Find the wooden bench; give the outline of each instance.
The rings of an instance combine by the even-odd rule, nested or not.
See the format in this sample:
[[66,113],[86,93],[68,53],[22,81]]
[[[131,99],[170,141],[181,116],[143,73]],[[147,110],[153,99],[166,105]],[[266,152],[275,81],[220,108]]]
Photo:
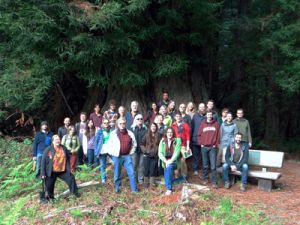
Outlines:
[[[281,173],[277,172],[273,172],[267,171],[267,168],[282,168],[283,161],[284,157],[284,153],[282,152],[273,151],[257,150],[251,150],[253,149],[249,150],[249,157],[248,162],[249,168],[248,177],[258,178],[258,189],[265,191],[271,191],[274,183],[277,180],[281,177]],[[230,174],[232,175],[236,175],[241,176],[241,172],[239,171],[231,171]],[[222,161],[224,164],[225,160],[225,149],[223,152],[223,156]],[[262,167],[261,171],[256,168],[250,168],[254,166],[257,167]],[[222,167],[218,168],[218,173],[222,173]]]

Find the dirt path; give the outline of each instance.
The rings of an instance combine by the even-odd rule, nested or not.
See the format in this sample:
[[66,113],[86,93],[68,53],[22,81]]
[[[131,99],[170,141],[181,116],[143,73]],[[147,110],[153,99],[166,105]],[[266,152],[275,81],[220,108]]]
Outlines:
[[243,193],[239,191],[239,184],[234,185],[231,189],[227,190],[223,188],[223,186],[216,190],[212,190],[217,194],[229,197],[235,201],[239,203],[244,205],[253,206],[261,210],[267,215],[268,215],[272,222],[282,224],[300,224],[300,163],[291,161],[285,161],[282,169],[279,170],[282,172],[282,177],[275,183],[277,188],[271,192],[267,192],[261,191],[257,189],[257,184],[254,183],[247,186],[247,191]]

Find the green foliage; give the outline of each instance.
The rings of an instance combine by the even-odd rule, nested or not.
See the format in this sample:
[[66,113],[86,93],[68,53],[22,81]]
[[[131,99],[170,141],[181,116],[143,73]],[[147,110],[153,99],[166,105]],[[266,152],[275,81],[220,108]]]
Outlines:
[[[22,209],[25,205],[28,200],[28,197],[21,197],[12,204],[11,203],[6,205],[6,206],[3,210],[3,207],[0,211],[2,211],[0,214],[0,218],[1,224],[6,225],[16,224],[16,223],[21,215],[22,215]],[[4,212],[6,213],[3,213]]]
[[217,30],[217,20],[213,13],[218,10],[219,5],[213,2],[199,0],[187,1],[178,1],[172,5],[165,1],[154,2],[147,0],[109,1],[86,4],[88,8],[83,8],[75,3],[68,4],[62,0],[56,1],[52,0],[48,1],[19,0],[15,1],[1,0],[0,5],[1,16],[0,29],[0,87],[0,104],[7,103],[18,109],[27,111],[34,110],[40,106],[55,87],[55,83],[61,81],[64,76],[75,76],[86,81],[89,86],[103,86],[114,84],[134,87],[146,85],[153,78],[186,74],[193,60],[183,48],[191,44],[199,47],[215,40],[213,33]]
[[269,222],[267,218],[262,214],[258,212],[247,209],[246,208],[242,206],[236,207],[230,199],[226,198],[222,198],[219,203],[219,206],[216,208],[211,212],[212,220],[212,221],[203,223],[206,224],[246,224],[251,225],[260,224],[269,224]]

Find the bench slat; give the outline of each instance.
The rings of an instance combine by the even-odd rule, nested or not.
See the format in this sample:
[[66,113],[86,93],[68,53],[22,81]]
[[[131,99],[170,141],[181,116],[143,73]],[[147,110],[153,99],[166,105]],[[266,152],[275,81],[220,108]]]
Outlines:
[[[281,168],[283,163],[284,156],[284,152],[271,151],[261,150],[254,150],[250,149],[249,152],[249,156],[248,165],[258,166],[267,167]],[[222,162],[225,162],[225,150],[223,150],[223,155]]]

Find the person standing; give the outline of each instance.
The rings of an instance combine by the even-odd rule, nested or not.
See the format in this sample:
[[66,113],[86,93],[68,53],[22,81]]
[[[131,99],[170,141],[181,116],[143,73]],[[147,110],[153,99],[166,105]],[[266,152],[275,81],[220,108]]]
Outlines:
[[207,109],[208,111],[212,111],[213,115],[213,119],[218,122],[221,123],[219,116],[217,112],[216,110],[215,112],[215,109],[214,100],[210,100],[212,99],[208,100],[207,105]]
[[76,123],[75,126],[76,133],[79,138],[80,144],[81,145],[78,151],[78,164],[81,165],[84,163],[84,155],[83,151],[82,144],[83,137],[86,132],[87,128],[87,116],[85,112],[81,112],[80,115],[80,122]]
[[168,91],[164,89],[162,92],[162,100],[159,101],[157,105],[158,107],[159,108],[164,105],[166,108],[168,107],[169,103],[169,95]]
[[219,150],[217,158],[217,167],[221,166],[222,162],[223,152],[225,148],[225,151],[227,147],[234,142],[234,139],[235,135],[238,131],[237,125],[234,123],[233,122],[233,117],[231,112],[227,112],[226,120],[222,123],[220,130],[220,137],[221,141]]
[[167,127],[163,122],[163,116],[160,114],[158,114],[155,119],[154,122],[156,123],[158,127],[158,131],[162,137],[165,133],[165,131]]
[[193,160],[193,171],[195,176],[198,176],[199,174],[199,168],[201,156],[201,146],[199,142],[199,129],[202,122],[205,118],[206,109],[204,103],[200,103],[198,107],[198,112],[196,113],[195,114],[191,122],[191,129],[192,139],[191,144],[192,142]]
[[154,122],[155,118],[156,117],[158,113],[158,109],[156,104],[157,103],[153,102],[152,101],[151,108],[146,114],[144,118],[144,121],[146,125],[149,125]]
[[167,108],[167,114],[171,117],[172,121],[172,123],[175,119],[176,108],[176,104],[175,101],[171,100],[170,100],[168,105]]
[[51,146],[47,147],[44,152],[42,157],[41,166],[41,178],[45,180],[46,191],[48,195],[49,200],[54,200],[54,189],[57,178],[59,178],[66,182],[69,188],[70,192],[77,197],[79,197],[78,189],[74,175],[70,172],[70,161],[69,154],[65,146],[61,145],[60,139],[58,135],[53,135],[52,142]]
[[46,121],[42,121],[40,127],[40,131],[37,132],[35,136],[33,145],[32,150],[32,152],[33,160],[36,161],[36,177],[39,177],[40,175],[41,164],[43,153],[46,148],[51,145],[51,139],[53,135],[53,134],[50,130],[49,132],[48,122]]
[[87,156],[88,162],[88,166],[93,167],[95,164],[94,152],[95,146],[95,137],[96,129],[94,125],[92,120],[89,120],[87,124],[88,124],[87,130],[86,131],[83,137],[82,144],[83,151],[85,156]]
[[227,115],[227,114],[229,111],[229,109],[228,108],[224,108],[222,109],[221,118],[221,124],[225,122]]
[[94,108],[94,112],[90,114],[89,120],[92,120],[94,125],[97,131],[101,126],[103,117],[101,113],[101,108],[99,104],[95,104]]
[[163,106],[165,105],[161,106],[159,112],[163,117],[163,123],[168,127],[170,127],[172,125],[172,121],[173,121],[170,115],[167,114],[167,111],[165,106]]
[[164,175],[165,183],[167,191],[166,191],[165,195],[171,195],[172,191],[173,174],[174,172],[177,168],[180,162],[179,163],[178,159],[180,155],[181,147],[181,140],[178,138],[176,138],[173,128],[169,127],[166,131],[165,137],[160,141],[159,148],[159,157],[162,162],[162,166],[164,169]]
[[249,146],[250,149],[252,145],[252,139],[250,125],[248,120],[244,118],[244,112],[242,108],[241,108],[237,110],[237,118],[236,118],[232,121],[237,125],[238,131],[238,132],[242,134],[242,141],[247,142]]
[[183,103],[182,102],[179,106],[179,111],[181,115],[183,122],[189,124],[187,125],[191,126],[191,117],[187,114],[186,113],[186,105]]
[[79,138],[76,134],[76,132],[75,127],[71,125],[70,127],[69,125],[69,132],[63,138],[61,142],[66,148],[69,151],[70,155],[70,166],[71,172],[75,172],[77,167],[78,152],[81,146]]
[[133,164],[131,155],[134,154],[136,147],[136,142],[134,134],[130,130],[126,129],[126,119],[118,119],[117,122],[118,128],[111,132],[110,137],[107,144],[107,153],[111,155],[114,165],[114,182],[115,190],[118,194],[121,190],[121,170],[124,165],[127,172],[129,178],[131,190],[133,193],[138,191],[135,177],[134,172]]
[[64,118],[64,126],[58,128],[58,134],[61,140],[63,137],[63,136],[67,134],[68,133],[68,129],[71,123],[71,121],[69,117],[65,117],[67,118]]
[[189,102],[187,105],[186,111],[186,115],[187,113],[191,118],[192,119],[196,112],[194,103],[193,102]]
[[136,141],[137,145],[135,153],[131,156],[133,156],[133,164],[134,168],[135,176],[138,182],[139,183],[143,183],[143,179],[144,177],[143,173],[144,173],[143,155],[141,151],[141,145],[140,147],[141,142],[145,135],[147,131],[147,127],[145,125],[143,120],[143,116],[140,114],[139,114],[135,116],[133,124],[131,127],[131,130],[134,134]]
[[109,103],[109,109],[106,111],[105,112],[103,116],[104,118],[108,119],[110,124],[109,124],[111,128],[114,128],[116,123],[116,121],[118,118],[118,113],[116,111],[116,104],[115,100],[110,100]]
[[236,135],[235,133],[235,142],[230,144],[226,149],[225,157],[226,163],[223,164],[223,178],[225,185],[226,189],[230,188],[229,173],[229,171],[240,171],[242,174],[242,182],[240,188],[241,191],[244,192],[246,191],[247,180],[248,174],[248,167],[249,149],[249,145],[247,142],[243,142],[242,139],[242,135],[241,133],[237,133]]
[[161,136],[158,131],[158,127],[156,123],[151,123],[149,127],[149,130],[142,140],[140,146],[142,152],[144,156],[144,161],[143,159],[144,167],[144,183],[145,187],[149,187],[149,183],[151,186],[155,186],[155,176],[157,175],[158,165],[158,148],[161,137]]
[[201,145],[202,160],[203,170],[203,180],[204,184],[208,184],[208,169],[210,163],[211,175],[211,176],[213,188],[218,188],[217,183],[217,175],[216,168],[217,156],[218,146],[220,142],[220,126],[218,122],[214,120],[212,111],[207,111],[206,114],[206,120],[203,121],[200,126],[199,131],[199,142]]
[[180,112],[177,112],[175,115],[175,121],[172,125],[172,127],[175,133],[175,136],[181,140],[181,156],[179,157],[180,159],[180,168],[181,174],[185,180],[186,182],[187,180],[188,170],[185,158],[183,156],[185,153],[191,151],[190,146],[190,128],[188,124],[189,123],[184,122]]
[[108,141],[112,130],[110,126],[109,125],[109,120],[105,118],[104,117],[102,124],[102,128],[99,129],[96,134],[95,147],[95,157],[98,163],[100,159],[100,167],[101,181],[104,185],[105,184],[107,179],[106,173],[106,169],[107,155],[108,157],[107,150],[107,143]]
[[136,115],[140,114],[138,110],[138,107],[139,105],[137,101],[132,101],[131,104],[131,110],[130,112],[126,112],[125,116],[126,122],[126,127],[127,125],[126,129],[130,129],[133,124],[134,119]]

